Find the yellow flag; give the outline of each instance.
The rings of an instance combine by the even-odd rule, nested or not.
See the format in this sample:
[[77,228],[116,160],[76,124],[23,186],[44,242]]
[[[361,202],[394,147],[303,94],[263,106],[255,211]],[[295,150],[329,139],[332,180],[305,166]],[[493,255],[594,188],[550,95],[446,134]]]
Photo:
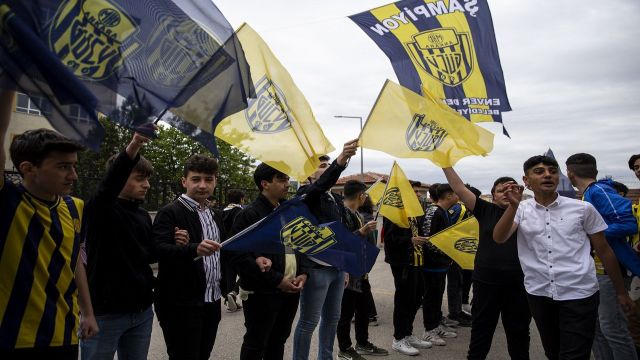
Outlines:
[[367,189],[366,192],[370,198],[373,203],[374,204],[378,204],[382,198],[384,193],[386,184],[381,181],[383,180],[378,180]]
[[459,265],[463,270],[473,270],[475,255],[478,247],[479,231],[479,225],[475,217],[470,217],[434,235],[430,239],[431,243],[447,255]]
[[424,215],[423,209],[409,181],[402,170],[395,161],[382,200],[379,211],[379,214],[401,227],[410,228],[409,218]]
[[237,30],[237,35],[242,45],[251,70],[251,75],[256,92],[256,99],[249,99],[248,108],[225,119],[217,126],[215,134],[217,137],[299,181],[303,181],[316,170],[319,165],[318,157],[334,150],[317,122],[307,101],[287,71],[277,59],[262,38],[248,24],[244,24]]
[[437,166],[443,168],[452,166],[461,158],[471,155],[485,155],[493,149],[493,134],[475,124],[470,122],[429,93],[427,89],[423,87],[424,97],[387,79],[368,118],[360,137],[360,144],[365,148],[379,150],[396,157],[403,158],[426,158],[430,160]]

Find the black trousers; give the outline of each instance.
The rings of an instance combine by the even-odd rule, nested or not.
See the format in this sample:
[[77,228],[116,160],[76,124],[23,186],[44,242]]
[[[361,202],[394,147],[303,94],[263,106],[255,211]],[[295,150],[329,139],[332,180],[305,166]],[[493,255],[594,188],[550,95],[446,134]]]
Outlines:
[[442,316],[442,311],[441,311],[446,282],[446,272],[425,272],[423,273],[424,283],[423,312],[423,318],[425,330],[431,330],[439,326]]
[[340,351],[344,351],[352,346],[351,336],[350,338],[351,319],[355,316],[355,335],[357,344],[367,345],[369,336],[368,327],[370,312],[369,296],[372,296],[369,281],[366,279],[362,279],[361,284],[362,288],[362,292],[345,289],[342,300],[341,307],[341,312],[337,327],[337,338]]
[[209,358],[215,342],[217,330],[221,317],[221,300],[210,303],[206,303],[201,306],[188,306],[168,305],[156,302],[155,309],[162,330],[167,349],[170,360],[205,360]]
[[411,266],[401,266],[391,265],[392,275],[393,275],[395,288],[394,299],[393,321],[394,327],[394,337],[397,341],[407,336],[411,335],[413,331],[413,324],[419,305],[419,300],[422,295],[419,290],[420,286],[419,284],[422,280],[422,268]]
[[0,348],[0,359],[5,360],[40,360],[44,359],[49,360],[78,360],[78,345],[68,345],[66,346],[38,348],[25,348],[6,350]]
[[463,274],[462,270],[458,264],[454,262],[449,268],[446,275],[447,281],[446,286],[449,316],[453,318],[460,316],[462,311],[463,287]]
[[243,301],[243,308],[246,332],[244,337],[240,355],[240,360],[283,360],[284,346],[290,334],[292,324],[298,308],[299,294],[275,293],[273,294],[250,294],[247,300]]
[[583,299],[559,301],[546,297],[527,294],[530,309],[539,331],[545,354],[549,360],[589,360],[595,332],[596,321],[598,321],[599,291],[593,295]]
[[473,281],[473,303],[471,336],[467,358],[471,360],[486,359],[491,347],[493,337],[499,317],[501,316],[507,341],[508,352],[512,360],[529,360],[530,336],[529,332],[531,317],[526,292],[522,283],[492,284],[479,281]]

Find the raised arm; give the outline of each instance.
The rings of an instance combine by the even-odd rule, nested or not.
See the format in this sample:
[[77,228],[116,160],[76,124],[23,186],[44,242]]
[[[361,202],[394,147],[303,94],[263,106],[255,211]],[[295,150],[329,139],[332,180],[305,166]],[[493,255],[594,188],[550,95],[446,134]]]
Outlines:
[[7,159],[7,155],[4,151],[5,141],[7,134],[10,121],[13,103],[15,92],[6,90],[0,90],[0,150],[0,162],[3,166],[0,170],[0,190],[4,185],[4,165]]
[[476,197],[465,185],[462,180],[455,171],[452,167],[442,169],[449,185],[450,185],[452,189],[458,196],[463,203],[464,203],[468,210],[473,211],[475,207],[476,201]]
[[523,188],[516,184],[508,184],[505,193],[509,202],[509,205],[500,219],[494,228],[493,235],[494,240],[498,243],[503,243],[507,241],[512,234],[516,231],[518,224],[514,221],[516,213],[522,197]]

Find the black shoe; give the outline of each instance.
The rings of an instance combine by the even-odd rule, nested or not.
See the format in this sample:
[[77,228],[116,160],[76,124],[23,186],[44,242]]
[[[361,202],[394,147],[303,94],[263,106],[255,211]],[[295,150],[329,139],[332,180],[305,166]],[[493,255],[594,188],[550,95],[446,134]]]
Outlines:
[[459,327],[471,327],[472,323],[471,317],[468,315],[462,313],[461,315],[455,316],[449,315],[449,319],[457,321]]
[[353,347],[351,347],[343,351],[339,351],[338,355],[338,359],[341,360],[367,360],[359,354],[358,353]]

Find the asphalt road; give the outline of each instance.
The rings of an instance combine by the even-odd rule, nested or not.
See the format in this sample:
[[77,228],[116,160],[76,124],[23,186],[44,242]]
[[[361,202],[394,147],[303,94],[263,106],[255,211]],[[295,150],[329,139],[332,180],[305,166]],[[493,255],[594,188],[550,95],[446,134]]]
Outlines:
[[[414,358],[435,360],[440,359],[465,359],[470,337],[470,328],[459,328],[458,337],[454,339],[448,339],[446,346],[422,350],[420,356],[410,357],[399,354],[391,349],[393,329],[392,320],[394,285],[389,265],[383,262],[384,256],[383,250],[370,275],[370,279],[379,316],[379,326],[370,327],[370,341],[378,346],[389,350],[391,355],[377,358],[389,360]],[[244,319],[242,311],[231,313],[226,312],[223,307],[223,312],[214,349],[210,359],[238,359],[244,331]],[[494,360],[509,359],[504,331],[499,322],[488,359]],[[151,348],[149,354],[149,359],[163,360],[168,359],[161,329],[156,321],[153,330]],[[530,355],[532,360],[545,359],[543,351],[536,328],[532,321],[531,330],[531,346]],[[420,310],[416,317],[414,327],[416,335],[421,335],[422,314]],[[310,359],[316,359],[317,353],[317,331],[314,335]],[[290,359],[292,352],[292,334],[286,345],[285,354],[285,359]],[[336,359],[338,349],[336,340],[334,352]],[[446,299],[443,303],[443,313],[446,313]]]

